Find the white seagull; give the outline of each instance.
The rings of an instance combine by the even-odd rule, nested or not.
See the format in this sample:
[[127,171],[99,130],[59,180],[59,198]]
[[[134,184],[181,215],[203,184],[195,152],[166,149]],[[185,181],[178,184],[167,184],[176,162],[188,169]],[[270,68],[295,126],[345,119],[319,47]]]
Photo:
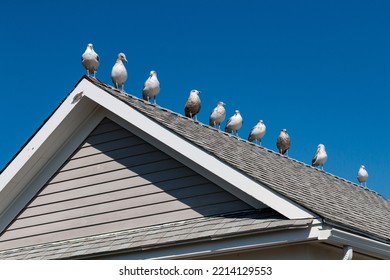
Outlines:
[[220,125],[224,120],[226,116],[226,111],[224,107],[226,105],[224,102],[220,101],[221,102],[218,102],[216,107],[215,107],[210,115],[209,120],[209,125],[215,127],[217,124],[219,129],[220,129]]
[[152,70],[151,72],[150,70],[150,75],[146,81],[145,81],[143,90],[142,95],[143,95],[143,99],[149,101],[153,98],[154,98],[154,102],[156,105],[156,96],[159,94],[160,90],[160,84],[157,78],[157,74],[156,71]]
[[201,101],[199,97],[200,91],[193,89],[195,90],[191,90],[190,94],[185,104],[185,109],[184,107],[185,115],[190,118],[196,117],[195,118],[195,120],[197,120],[196,115],[200,110],[201,106]]
[[100,60],[99,55],[94,51],[92,43],[89,43],[85,51],[82,55],[81,60],[83,65],[86,69],[87,71],[87,75],[93,74],[94,78],[95,76],[95,74],[99,66]]
[[257,145],[258,141],[259,140],[260,140],[260,144],[261,146],[263,136],[265,135],[266,131],[266,127],[263,121],[264,120],[259,120],[257,123],[251,130],[248,137],[248,141],[252,142],[255,141]]
[[357,178],[361,185],[362,185],[366,186],[366,182],[368,178],[368,172],[366,170],[364,165],[361,165],[358,171]]
[[325,147],[323,144],[319,144],[317,148],[316,152],[312,159],[312,166],[317,167],[317,166],[321,166],[323,171],[324,163],[327,161],[328,157],[326,152]]
[[243,121],[243,119],[241,115],[240,114],[239,110],[235,110],[235,111],[234,115],[229,118],[227,122],[225,127],[225,131],[229,133],[234,132],[236,132],[236,136],[238,136],[238,130],[242,127]]
[[117,57],[116,63],[114,65],[112,69],[111,76],[113,82],[116,88],[122,87],[122,90],[124,90],[124,82],[126,81],[128,76],[127,71],[123,63],[124,60],[127,64],[128,62],[124,53],[119,53]]
[[[289,135],[288,134],[286,129],[282,129],[279,136],[278,136],[276,145],[279,151],[282,155],[286,153],[291,146],[291,140]],[[287,154],[288,156],[288,153]]]

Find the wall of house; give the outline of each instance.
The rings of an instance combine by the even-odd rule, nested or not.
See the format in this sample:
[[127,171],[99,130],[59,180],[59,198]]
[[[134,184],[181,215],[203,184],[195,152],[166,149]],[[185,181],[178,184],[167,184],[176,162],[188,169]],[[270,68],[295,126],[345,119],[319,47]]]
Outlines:
[[[305,243],[286,245],[267,248],[248,251],[224,254],[217,255],[198,258],[198,259],[217,260],[289,260],[339,260],[343,258],[343,248],[338,247],[320,242],[308,242]],[[369,260],[376,259],[369,256],[353,251],[353,260]]]
[[205,216],[249,209],[253,208],[156,148],[108,119],[105,119],[88,137],[74,154],[52,178],[0,237],[0,250],[47,243],[149,226]]

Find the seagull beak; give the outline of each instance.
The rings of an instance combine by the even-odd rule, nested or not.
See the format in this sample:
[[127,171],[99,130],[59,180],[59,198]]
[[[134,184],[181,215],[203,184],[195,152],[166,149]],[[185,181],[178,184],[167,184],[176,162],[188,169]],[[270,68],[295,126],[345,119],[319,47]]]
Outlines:
[[124,60],[127,64],[128,62],[126,58],[125,57]]

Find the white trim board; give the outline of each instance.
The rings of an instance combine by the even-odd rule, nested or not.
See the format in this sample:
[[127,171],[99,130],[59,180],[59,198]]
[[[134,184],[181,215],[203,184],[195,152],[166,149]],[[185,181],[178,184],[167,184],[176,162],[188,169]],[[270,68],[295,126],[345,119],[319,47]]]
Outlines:
[[101,120],[103,116],[98,114],[99,105],[86,99],[72,105],[72,101],[77,92],[72,92],[61,105],[38,131],[0,175],[0,232],[2,232],[16,216],[60,167],[77,148],[80,143],[85,139]]

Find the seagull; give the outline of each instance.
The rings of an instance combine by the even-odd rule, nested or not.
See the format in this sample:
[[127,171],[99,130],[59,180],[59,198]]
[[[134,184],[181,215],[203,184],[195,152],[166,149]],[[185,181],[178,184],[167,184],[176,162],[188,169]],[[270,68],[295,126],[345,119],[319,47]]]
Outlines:
[[252,142],[255,141],[257,145],[258,141],[259,139],[260,141],[260,146],[262,142],[262,137],[265,135],[266,131],[266,127],[263,121],[264,120],[259,120],[257,123],[251,130],[248,137],[248,141]]
[[85,51],[81,57],[81,60],[83,65],[86,69],[87,71],[87,75],[89,75],[93,73],[94,78],[95,76],[95,74],[99,66],[100,60],[99,55],[94,51],[92,43],[89,43]]
[[[276,145],[279,151],[282,155],[286,153],[290,147],[291,145],[291,141],[290,137],[287,133],[287,131],[286,129],[282,129],[279,136],[278,136]],[[287,154],[288,156],[288,153]]]
[[326,162],[328,157],[326,152],[325,147],[323,144],[319,144],[317,148],[317,150],[315,154],[312,159],[312,166],[317,167],[317,166],[321,166],[323,171],[323,168],[325,162]]
[[242,117],[240,114],[239,110],[235,110],[235,111],[234,115],[229,118],[226,124],[225,129],[226,132],[230,133],[235,131],[236,132],[236,136],[238,136],[238,130],[242,127],[243,121]]
[[199,97],[200,91],[193,89],[195,90],[191,90],[190,94],[185,104],[185,109],[184,107],[185,112],[185,116],[191,118],[195,117],[195,120],[197,120],[196,115],[200,110],[201,106],[201,101]]
[[368,178],[368,172],[366,170],[364,165],[361,165],[358,172],[357,177],[358,180],[362,186],[366,186],[366,182]]
[[119,53],[117,57],[116,63],[114,65],[112,69],[111,76],[113,83],[118,90],[121,86],[123,91],[124,89],[124,83],[127,79],[128,74],[127,73],[126,69],[123,63],[124,60],[127,64],[128,62],[124,53]]
[[226,105],[224,102],[220,101],[221,102],[218,102],[216,107],[215,107],[210,115],[209,122],[210,126],[215,127],[217,124],[219,129],[220,129],[220,125],[224,120],[226,116],[226,111],[224,107]]
[[154,98],[154,104],[156,104],[156,96],[159,94],[160,90],[160,84],[157,78],[157,74],[156,71],[152,70],[151,72],[150,70],[150,75],[146,81],[145,81],[143,90],[142,95],[143,93],[143,99],[149,101],[150,101],[150,99]]

